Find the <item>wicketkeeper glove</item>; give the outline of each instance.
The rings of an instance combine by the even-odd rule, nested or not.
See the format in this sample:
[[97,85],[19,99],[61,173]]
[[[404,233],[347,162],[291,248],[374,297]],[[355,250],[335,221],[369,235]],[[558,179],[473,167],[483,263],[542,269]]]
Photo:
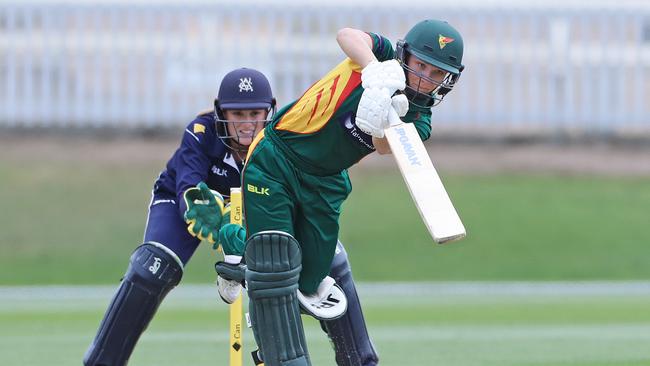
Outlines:
[[241,263],[245,248],[246,230],[242,226],[232,223],[224,225],[219,232],[218,238],[218,242],[213,245],[214,250],[220,245],[224,255],[224,261],[216,262],[215,269],[218,274],[217,280],[218,292],[223,301],[229,304],[233,303],[239,295],[244,284],[244,278],[246,265]]
[[190,188],[184,192],[184,198],[187,208],[184,214],[184,218],[188,226],[188,232],[193,236],[197,237],[202,240],[206,240],[211,243],[215,243],[220,229],[223,222],[223,216],[225,211],[223,198],[218,192],[210,190],[205,182],[201,182],[195,187]]
[[225,262],[235,264],[240,262],[245,250],[246,230],[241,225],[231,223],[223,225],[218,234],[218,242],[213,244],[213,249],[217,249],[220,245],[225,256],[224,257]]

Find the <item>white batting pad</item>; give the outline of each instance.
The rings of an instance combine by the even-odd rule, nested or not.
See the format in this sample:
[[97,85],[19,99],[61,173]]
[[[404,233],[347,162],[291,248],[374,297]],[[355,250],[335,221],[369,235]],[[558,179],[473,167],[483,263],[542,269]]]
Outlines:
[[321,282],[315,294],[306,295],[298,290],[297,293],[300,306],[303,311],[319,320],[332,320],[340,317],[347,311],[347,299],[344,293],[331,277],[327,276]]

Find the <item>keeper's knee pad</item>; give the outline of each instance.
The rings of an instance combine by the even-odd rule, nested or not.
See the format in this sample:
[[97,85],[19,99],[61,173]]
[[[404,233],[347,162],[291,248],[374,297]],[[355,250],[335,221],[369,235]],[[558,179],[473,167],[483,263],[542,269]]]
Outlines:
[[378,364],[378,355],[369,337],[356,288],[353,279],[346,251],[339,240],[331,267],[330,277],[334,278],[345,294],[348,301],[348,307],[346,313],[338,319],[327,321],[321,321],[321,326],[331,340],[334,346],[336,362],[338,366],[373,366]]
[[249,238],[246,245],[245,258],[247,269],[245,274],[250,302],[249,310],[252,326],[261,357],[266,366],[301,366],[310,365],[297,296],[298,282],[301,269],[301,252],[298,242],[290,235],[284,232],[274,231],[264,231],[255,234]]
[[138,247],[131,256],[129,265],[120,285],[109,306],[99,327],[96,337],[84,355],[84,366],[114,366],[126,364],[141,334],[146,328],[166,294],[181,281],[183,270],[183,264],[173,252],[159,243],[147,242]]

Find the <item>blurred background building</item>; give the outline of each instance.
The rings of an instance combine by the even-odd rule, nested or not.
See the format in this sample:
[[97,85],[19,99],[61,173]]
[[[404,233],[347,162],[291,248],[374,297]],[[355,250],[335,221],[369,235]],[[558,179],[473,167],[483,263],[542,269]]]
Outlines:
[[610,136],[650,136],[650,2],[641,0],[544,1],[412,0],[406,2],[382,0],[358,2],[340,0],[212,1],[191,0],[143,1],[112,0],[21,0],[0,4],[0,126],[5,128],[130,127],[138,128],[183,127],[196,111],[210,107],[221,77],[232,68],[250,65],[268,74],[281,105],[289,102],[343,58],[334,38],[337,30],[346,25],[384,34],[395,42],[416,22],[424,18],[445,18],[464,35],[466,51],[463,63],[467,66],[457,90],[436,111],[433,118],[439,131],[470,135],[539,134],[580,134]]

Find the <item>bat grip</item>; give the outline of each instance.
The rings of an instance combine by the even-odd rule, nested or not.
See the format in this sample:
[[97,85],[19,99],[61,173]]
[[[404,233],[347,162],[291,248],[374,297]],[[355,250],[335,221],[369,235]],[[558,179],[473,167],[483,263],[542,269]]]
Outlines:
[[388,120],[390,127],[392,127],[403,123],[403,122],[393,107],[391,105],[388,116]]

